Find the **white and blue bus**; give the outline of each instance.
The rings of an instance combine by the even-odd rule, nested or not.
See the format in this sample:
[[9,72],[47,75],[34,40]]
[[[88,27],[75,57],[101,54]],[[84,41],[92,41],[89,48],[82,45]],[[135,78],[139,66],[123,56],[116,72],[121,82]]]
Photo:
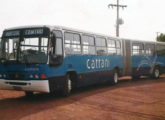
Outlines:
[[64,27],[52,26],[28,26],[26,27],[21,27],[6,29],[4,31],[2,37],[0,53],[0,89],[11,90],[20,90],[25,91],[26,95],[31,95],[35,92],[46,92],[51,93],[55,92],[60,91],[65,95],[69,95],[72,89],[75,88],[93,84],[106,82],[108,81],[114,84],[117,84],[119,76],[131,76],[136,79],[143,75],[151,76],[158,79],[161,73],[165,72],[165,43],[150,42],[136,41],[127,39],[117,38],[99,34],[96,34],[79,30]]

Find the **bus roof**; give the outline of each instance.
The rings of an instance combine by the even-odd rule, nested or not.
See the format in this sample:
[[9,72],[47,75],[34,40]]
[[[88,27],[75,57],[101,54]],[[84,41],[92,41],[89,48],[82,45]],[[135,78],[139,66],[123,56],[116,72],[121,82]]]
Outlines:
[[32,26],[22,26],[9,28],[5,29],[5,31],[9,30],[22,29],[31,28],[46,27],[50,29],[51,30],[55,29],[60,30],[65,30],[74,32],[78,32],[86,34],[94,35],[98,36],[107,37],[115,39],[122,39],[118,37],[115,37],[108,35],[97,33],[86,31],[78,29],[61,26],[59,26],[55,25],[57,26],[45,25],[34,25]]
[[98,36],[107,37],[115,39],[124,40],[128,40],[137,42],[152,43],[164,44],[165,46],[165,43],[163,42],[149,41],[145,40],[141,40],[129,39],[117,37],[115,37],[108,35],[97,33],[95,33],[87,31],[77,29],[61,26],[54,25],[56,26],[48,25],[33,25],[31,26],[24,26],[14,27],[6,29],[4,30],[9,30],[22,29],[31,28],[42,27],[46,27],[50,29],[51,30],[57,29],[58,30],[65,30],[69,31],[78,32],[86,34]]

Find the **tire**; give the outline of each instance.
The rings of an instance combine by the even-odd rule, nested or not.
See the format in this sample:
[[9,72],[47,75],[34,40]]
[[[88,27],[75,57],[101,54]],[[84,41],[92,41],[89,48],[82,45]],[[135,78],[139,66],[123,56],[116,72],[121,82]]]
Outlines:
[[113,79],[112,83],[113,85],[118,83],[119,74],[118,73],[116,69],[113,75],[113,76],[112,80]]
[[160,77],[160,71],[158,67],[155,67],[155,68],[152,74],[152,78],[157,79]]
[[132,78],[132,80],[136,80],[140,79],[140,76],[137,76],[133,75]]
[[25,91],[25,95],[26,97],[30,97],[34,95],[34,92],[30,91]]
[[62,91],[62,95],[65,97],[69,96],[71,93],[72,87],[72,83],[70,75],[68,74],[66,77],[65,84],[64,82],[64,87]]

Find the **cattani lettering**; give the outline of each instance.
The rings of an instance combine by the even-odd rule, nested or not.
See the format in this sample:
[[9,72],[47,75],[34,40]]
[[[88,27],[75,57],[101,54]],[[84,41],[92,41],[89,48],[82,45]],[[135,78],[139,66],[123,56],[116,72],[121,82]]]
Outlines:
[[87,59],[86,64],[87,64],[87,68],[90,69],[104,68],[108,68],[110,64],[110,61],[107,59]]

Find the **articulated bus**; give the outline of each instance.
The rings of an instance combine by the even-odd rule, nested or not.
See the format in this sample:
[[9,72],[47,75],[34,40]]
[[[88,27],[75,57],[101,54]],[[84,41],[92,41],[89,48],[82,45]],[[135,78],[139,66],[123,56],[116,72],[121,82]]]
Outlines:
[[21,27],[6,29],[3,32],[1,43],[0,56],[0,89],[9,90],[20,90],[24,91],[27,96],[31,95],[35,92],[40,92],[55,93],[60,90],[62,94],[66,96],[70,94],[71,90],[75,88],[94,84],[107,82],[115,84],[118,83],[118,78],[121,76],[132,76],[133,79],[136,79],[143,75],[150,76],[154,78],[159,78],[160,74],[165,73],[165,44],[156,42],[148,42],[133,40],[119,38],[107,36],[106,35],[96,34],[79,30],[56,26],[28,26],[24,27]]

